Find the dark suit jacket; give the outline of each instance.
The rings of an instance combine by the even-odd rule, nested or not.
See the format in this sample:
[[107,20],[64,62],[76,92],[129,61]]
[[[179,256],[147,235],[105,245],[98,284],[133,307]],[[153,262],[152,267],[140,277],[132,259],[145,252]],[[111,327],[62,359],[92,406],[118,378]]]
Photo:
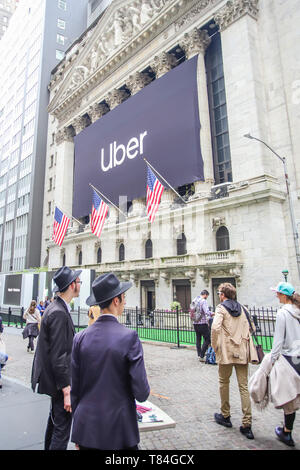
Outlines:
[[65,303],[60,297],[57,297],[47,308],[42,318],[40,331],[32,368],[31,384],[34,392],[38,383],[38,393],[55,396],[59,390],[71,384],[71,355],[73,339],[75,332],[74,326],[69,312]]
[[136,413],[135,397],[140,402],[147,400],[150,390],[144,364],[142,345],[136,332],[127,328],[119,323],[117,319],[112,316],[100,316],[95,323],[83,331],[75,335],[72,354],[72,373],[71,398],[73,417],[72,441],[82,446],[99,449],[113,450],[136,446],[139,441],[139,434]]

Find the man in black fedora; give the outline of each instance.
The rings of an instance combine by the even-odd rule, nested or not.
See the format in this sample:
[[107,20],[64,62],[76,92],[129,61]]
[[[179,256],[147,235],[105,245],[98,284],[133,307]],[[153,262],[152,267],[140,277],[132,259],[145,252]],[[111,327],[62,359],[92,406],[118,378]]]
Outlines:
[[113,273],[100,275],[92,284],[92,294],[85,302],[90,306],[99,305],[101,313],[98,319],[86,329],[75,335],[73,343],[72,358],[72,379],[71,398],[73,417],[73,423],[71,440],[77,445],[80,450],[94,449],[101,450],[138,450],[139,436],[135,399],[142,402],[148,398],[150,391],[144,363],[142,346],[136,331],[128,329],[117,321],[125,306],[125,293],[131,286],[132,282],[120,282]]
[[45,450],[66,450],[69,441],[72,415],[70,394],[71,376],[71,355],[73,339],[75,331],[70,312],[69,304],[73,298],[79,296],[81,282],[79,278],[81,270],[74,271],[65,266],[55,272],[53,279],[56,285],[55,290],[60,293],[48,307],[43,316],[38,342],[32,368],[31,384],[34,392],[38,384],[37,392],[51,396],[51,407],[45,437]]

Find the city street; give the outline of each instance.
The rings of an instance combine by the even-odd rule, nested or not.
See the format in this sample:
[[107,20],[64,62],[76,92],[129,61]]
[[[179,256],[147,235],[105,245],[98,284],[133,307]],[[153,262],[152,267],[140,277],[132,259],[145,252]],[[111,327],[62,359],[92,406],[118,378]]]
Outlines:
[[[144,343],[143,344],[147,372],[151,390],[150,402],[158,406],[176,421],[176,427],[168,429],[141,433],[140,449],[146,450],[291,450],[275,438],[274,427],[282,423],[284,413],[280,410],[275,410],[271,403],[264,413],[253,408],[253,429],[255,440],[248,440],[240,434],[239,428],[241,421],[240,399],[234,373],[231,381],[232,429],[223,428],[215,423],[213,416],[215,412],[219,412],[218,367],[199,363],[194,348],[183,348],[177,349],[168,345]],[[3,373],[3,387],[0,391],[0,449],[18,449],[39,450],[43,449],[43,440],[49,409],[49,400],[47,396],[35,394],[30,390],[30,379],[33,354],[26,352],[27,341],[22,340],[21,329],[6,326],[4,334],[9,360]],[[296,449],[300,449],[300,421],[297,416],[293,434],[296,445]],[[68,449],[73,450],[75,444],[69,443]],[[257,366],[250,366],[251,375]]]

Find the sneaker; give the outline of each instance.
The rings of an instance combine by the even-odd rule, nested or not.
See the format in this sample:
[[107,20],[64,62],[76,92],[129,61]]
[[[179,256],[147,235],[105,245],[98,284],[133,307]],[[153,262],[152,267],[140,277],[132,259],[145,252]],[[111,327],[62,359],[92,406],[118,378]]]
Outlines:
[[199,362],[205,363],[205,358],[203,358],[199,356],[199,358],[198,356]]
[[287,445],[293,447],[295,446],[295,444],[292,438],[291,433],[292,432],[287,433],[283,431],[285,430],[281,427],[277,426],[275,429],[275,433],[279,439],[281,441]]
[[215,421],[219,424],[229,428],[233,427],[232,426],[232,422],[231,424],[230,416],[226,418],[221,414],[215,413],[214,416]]
[[249,439],[254,439],[254,437],[251,427],[246,427],[240,426],[240,432],[244,435]]

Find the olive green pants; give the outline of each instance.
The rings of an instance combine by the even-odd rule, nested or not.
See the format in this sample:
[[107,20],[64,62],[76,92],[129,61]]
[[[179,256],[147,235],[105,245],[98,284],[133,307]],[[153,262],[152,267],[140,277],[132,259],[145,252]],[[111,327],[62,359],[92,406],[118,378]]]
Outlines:
[[219,386],[221,402],[221,411],[222,415],[226,418],[230,416],[229,388],[230,380],[232,373],[233,366],[235,368],[239,389],[241,401],[241,404],[243,415],[242,423],[244,427],[251,427],[252,419],[251,407],[251,403],[248,388],[248,364],[219,364]]

